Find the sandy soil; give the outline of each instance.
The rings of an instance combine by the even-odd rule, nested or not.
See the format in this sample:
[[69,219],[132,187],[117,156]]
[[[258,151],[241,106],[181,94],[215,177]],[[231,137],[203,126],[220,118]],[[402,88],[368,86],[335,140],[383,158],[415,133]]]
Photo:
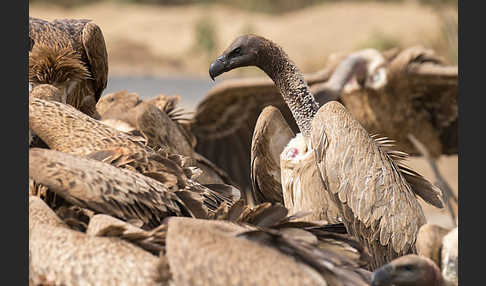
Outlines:
[[[90,18],[102,28],[106,41],[110,62],[110,74],[131,74],[135,73],[154,74],[186,73],[191,74],[207,74],[207,67],[211,57],[203,53],[195,41],[196,25],[201,22],[212,24],[216,33],[217,46],[214,52],[219,53],[237,36],[243,33],[253,32],[270,38],[282,45],[290,56],[305,73],[317,70],[323,66],[329,54],[341,51],[349,51],[377,44],[381,40],[388,40],[403,46],[418,45],[431,46],[441,37],[439,15],[431,8],[408,2],[404,3],[344,3],[324,4],[277,16],[244,11],[222,6],[206,6],[202,5],[167,7],[106,3],[95,4],[72,9],[64,9],[53,6],[30,4],[30,16],[51,20],[57,18]],[[249,72],[243,69],[243,73],[256,73],[254,68]]]

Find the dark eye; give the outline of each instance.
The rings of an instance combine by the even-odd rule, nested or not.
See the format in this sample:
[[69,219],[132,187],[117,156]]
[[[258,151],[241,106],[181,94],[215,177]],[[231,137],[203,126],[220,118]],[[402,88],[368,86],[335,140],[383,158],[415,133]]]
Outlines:
[[410,265],[405,265],[404,268],[406,271],[412,271],[413,269],[414,268]]
[[232,53],[235,55],[239,55],[241,51],[241,47],[237,47],[239,48],[234,49]]

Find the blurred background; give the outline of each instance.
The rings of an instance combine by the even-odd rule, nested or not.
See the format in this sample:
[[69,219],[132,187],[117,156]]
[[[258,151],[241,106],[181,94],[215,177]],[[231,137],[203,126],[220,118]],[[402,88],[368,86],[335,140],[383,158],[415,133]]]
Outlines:
[[[254,67],[237,69],[225,74],[214,83],[209,79],[208,72],[209,64],[239,35],[246,33],[255,33],[271,39],[281,45],[304,73],[311,73],[323,68],[328,58],[332,54],[372,47],[381,51],[396,47],[402,48],[419,45],[432,49],[444,58],[448,64],[458,65],[458,0],[364,0],[358,1],[336,0],[110,0],[103,1],[85,0],[29,0],[29,16],[50,20],[58,18],[81,18],[92,19],[103,31],[108,52],[109,68],[109,79],[105,94],[121,90],[138,93],[141,98],[153,97],[159,94],[181,94],[181,107],[192,110],[213,86],[228,77],[264,76],[263,72]],[[440,171],[457,194],[458,187],[457,156],[442,156],[438,162]],[[451,226],[450,218],[445,210],[440,212],[424,205],[429,220],[447,227]],[[433,181],[432,171],[425,161],[419,158],[410,160],[410,166]]]

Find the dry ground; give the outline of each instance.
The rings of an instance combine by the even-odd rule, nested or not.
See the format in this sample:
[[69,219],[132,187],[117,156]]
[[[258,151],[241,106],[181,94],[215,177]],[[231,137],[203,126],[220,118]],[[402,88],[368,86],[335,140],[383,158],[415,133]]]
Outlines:
[[154,74],[182,73],[206,75],[210,60],[197,40],[197,25],[202,23],[214,27],[216,46],[213,53],[219,53],[237,36],[243,33],[253,32],[272,39],[283,46],[290,56],[305,73],[317,70],[323,66],[329,54],[341,51],[350,51],[365,47],[397,44],[404,47],[414,45],[434,46],[443,37],[439,15],[435,9],[409,2],[403,3],[335,3],[323,4],[281,15],[271,15],[245,11],[218,5],[199,5],[167,7],[126,4],[122,5],[108,2],[83,6],[73,9],[64,9],[54,6],[30,4],[30,16],[51,20],[57,18],[89,18],[98,24],[103,31],[108,49],[111,74],[131,74],[135,73]]
[[[53,6],[30,5],[30,16],[51,20],[57,18],[89,18],[99,25],[103,31],[108,51],[110,74],[186,74],[207,76],[208,65],[211,59],[201,51],[195,40],[197,23],[210,23],[215,27],[217,46],[214,52],[219,53],[239,34],[250,32],[257,33],[270,38],[282,45],[290,56],[305,73],[315,71],[323,66],[329,54],[341,51],[350,51],[386,41],[406,46],[417,45],[432,46],[443,37],[438,14],[431,8],[412,3],[395,4],[371,3],[345,3],[325,4],[278,16],[254,13],[218,6],[161,7],[137,5],[116,5],[112,3],[101,3],[68,10]],[[439,168],[457,195],[458,189],[458,157],[454,156],[440,157]],[[446,210],[439,211],[422,203],[429,222],[451,227],[451,221]],[[434,178],[430,168],[422,158],[410,159],[409,166],[433,181]],[[255,69],[243,69],[239,74],[259,74]],[[235,70],[232,75],[238,74]]]

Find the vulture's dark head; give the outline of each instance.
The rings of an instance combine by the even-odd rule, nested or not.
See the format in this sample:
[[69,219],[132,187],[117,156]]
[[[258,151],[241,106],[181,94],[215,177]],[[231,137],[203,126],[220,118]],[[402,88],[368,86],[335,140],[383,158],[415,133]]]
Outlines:
[[393,285],[398,286],[441,286],[443,282],[439,268],[433,261],[425,257],[412,254],[409,254],[396,259],[373,272],[371,279],[371,286],[389,286]]
[[259,66],[260,53],[265,49],[264,45],[269,42],[269,41],[259,36],[250,34],[240,36],[234,40],[230,46],[210,65],[209,72],[210,77],[213,79],[223,73],[239,67],[252,66]]

